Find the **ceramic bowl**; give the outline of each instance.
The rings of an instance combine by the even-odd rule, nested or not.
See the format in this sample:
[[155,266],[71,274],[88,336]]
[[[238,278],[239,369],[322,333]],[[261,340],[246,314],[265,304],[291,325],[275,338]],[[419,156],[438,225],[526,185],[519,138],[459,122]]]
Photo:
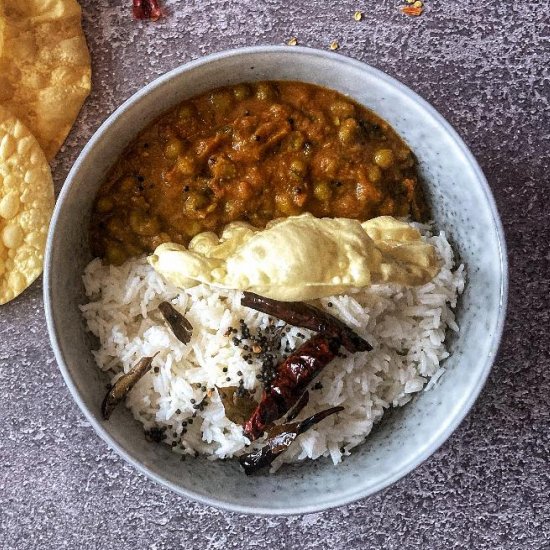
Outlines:
[[[496,354],[503,325],[507,291],[507,264],[503,231],[489,187],[475,159],[455,131],[428,103],[398,81],[367,65],[334,53],[296,47],[255,47],[217,53],[186,64],[162,76],[136,93],[107,119],[84,148],[67,178],[54,212],[46,253],[44,294],[48,327],[57,362],[74,398],[99,435],[125,459],[143,473],[181,495],[233,511],[266,514],[290,514],[318,511],[366,497],[392,484],[424,461],[446,440],[471,408],[487,377]],[[338,90],[369,108],[389,122],[416,153],[438,229],[445,230],[467,268],[467,285],[457,311],[460,334],[450,342],[452,354],[445,362],[446,373],[432,391],[422,393],[403,408],[392,413],[373,432],[370,437],[337,467],[326,458],[283,467],[276,475],[244,476],[236,461],[214,462],[200,458],[183,461],[166,446],[147,443],[141,426],[124,407],[107,422],[101,421],[100,408],[107,379],[95,366],[91,351],[94,345],[78,310],[85,299],[81,276],[87,263],[92,259],[87,240],[87,230],[93,198],[104,177],[121,152],[144,126],[184,99],[221,85],[265,79],[300,80]]]

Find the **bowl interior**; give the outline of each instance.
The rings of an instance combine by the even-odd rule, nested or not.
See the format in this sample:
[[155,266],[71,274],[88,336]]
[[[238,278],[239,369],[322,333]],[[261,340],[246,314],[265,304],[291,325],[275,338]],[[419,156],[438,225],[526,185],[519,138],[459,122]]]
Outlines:
[[[47,250],[45,296],[49,328],[59,365],[75,398],[100,435],[143,472],[177,491],[210,504],[238,511],[276,514],[314,511],[338,505],[370,494],[394,482],[430,455],[448,436],[466,414],[482,386],[497,350],[504,315],[506,264],[502,235],[493,200],[478,166],[456,134],[432,108],[400,83],[367,66],[337,55],[300,48],[265,47],[216,54],[174,70],[137,93],[111,116],[87,145],[70,173],[56,208]],[[467,285],[457,312],[461,333],[451,341],[452,355],[445,363],[446,373],[433,390],[422,393],[405,407],[392,413],[351,456],[335,468],[326,459],[283,468],[274,476],[264,475],[245,477],[234,462],[208,461],[201,458],[182,461],[166,447],[146,442],[141,427],[123,406],[117,410],[108,423],[101,420],[99,407],[103,397],[106,379],[96,367],[90,350],[92,343],[77,307],[85,301],[80,275],[91,258],[86,237],[90,211],[95,192],[118,155],[145,125],[185,98],[221,85],[263,79],[301,80],[332,88],[348,95],[378,113],[396,129],[417,155],[438,228],[448,233],[468,271]]]

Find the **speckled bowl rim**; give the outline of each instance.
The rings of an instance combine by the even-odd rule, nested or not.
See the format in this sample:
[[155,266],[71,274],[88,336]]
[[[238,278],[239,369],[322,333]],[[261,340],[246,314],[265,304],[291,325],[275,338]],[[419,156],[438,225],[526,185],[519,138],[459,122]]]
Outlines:
[[52,245],[56,224],[71,186],[76,184],[74,177],[84,159],[102,138],[104,131],[119,119],[129,107],[139,101],[154,89],[183,73],[212,62],[249,54],[266,54],[284,51],[289,54],[298,53],[314,57],[329,59],[368,73],[400,91],[421,106],[445,131],[453,140],[473,169],[490,208],[498,239],[500,258],[500,301],[496,326],[492,339],[492,349],[497,350],[502,336],[507,307],[508,289],[508,264],[504,232],[494,198],[484,175],[473,155],[454,129],[428,102],[396,79],[367,64],[339,54],[305,47],[269,46],[256,46],[226,50],[208,55],[184,64],[164,74],[142,88],[130,97],[104,121],[84,147],[69,173],[57,200],[50,226],[44,264],[44,299],[46,319],[52,347],[61,373],[74,399],[94,429],[103,440],[124,459],[144,475],[180,495],[210,506],[240,513],[267,515],[291,515],[317,512],[344,505],[372,495],[398,481],[430,457],[450,436],[469,412],[486,382],[496,355],[488,355],[484,362],[482,373],[478,380],[478,384],[438,438],[422,452],[415,456],[398,471],[366,490],[359,488],[355,493],[343,495],[334,494],[321,503],[315,503],[305,506],[294,506],[290,504],[283,512],[259,506],[247,506],[228,503],[221,499],[209,498],[177,485],[151,471],[122,448],[110,435],[103,425],[97,421],[80,396],[60,349],[52,308],[50,273],[52,262]]

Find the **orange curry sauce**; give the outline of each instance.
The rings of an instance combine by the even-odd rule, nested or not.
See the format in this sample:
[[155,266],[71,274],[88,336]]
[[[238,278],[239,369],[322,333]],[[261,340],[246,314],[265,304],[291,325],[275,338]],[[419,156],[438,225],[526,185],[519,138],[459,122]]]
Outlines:
[[152,251],[164,241],[187,244],[194,235],[205,230],[220,232],[227,223],[240,219],[260,228],[274,218],[310,212],[317,216],[344,217],[364,220],[381,215],[410,216],[418,221],[425,218],[426,208],[418,178],[414,156],[406,145],[386,122],[367,109],[337,92],[307,83],[266,81],[220,88],[187,100],[147,127],[120,157],[99,191],[94,205],[90,232],[93,253],[119,265],[129,257]]

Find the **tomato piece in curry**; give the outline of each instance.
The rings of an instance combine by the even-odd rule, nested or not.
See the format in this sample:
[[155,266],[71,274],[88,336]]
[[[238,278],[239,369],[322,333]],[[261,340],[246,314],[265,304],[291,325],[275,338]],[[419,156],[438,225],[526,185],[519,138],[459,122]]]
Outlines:
[[261,228],[272,219],[309,212],[319,217],[342,217],[366,220],[380,215],[409,216],[416,220],[424,219],[427,211],[412,152],[388,124],[369,110],[340,93],[314,85],[299,82],[263,81],[219,88],[185,101],[145,128],[120,157],[98,192],[93,210],[90,234],[93,253],[118,265],[128,258],[152,251],[163,242],[187,244],[192,237],[202,231],[220,232],[228,222],[240,220]]

